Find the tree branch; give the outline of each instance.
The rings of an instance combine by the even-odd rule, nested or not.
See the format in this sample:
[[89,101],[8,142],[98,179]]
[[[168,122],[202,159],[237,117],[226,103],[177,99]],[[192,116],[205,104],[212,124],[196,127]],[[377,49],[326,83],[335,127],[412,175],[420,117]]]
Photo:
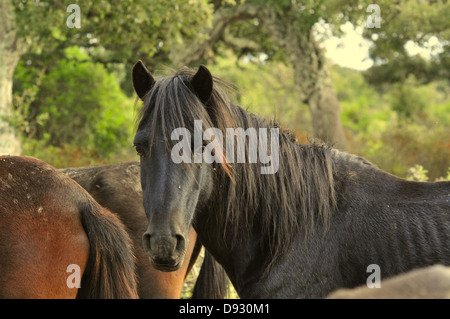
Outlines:
[[170,53],[170,58],[174,63],[177,66],[189,65],[206,57],[208,53],[216,42],[223,39],[225,30],[228,26],[234,22],[253,18],[257,16],[260,7],[258,7],[246,3],[233,7],[220,7],[215,11],[212,22],[212,26],[209,30],[205,30],[204,37],[205,40],[197,42],[193,42],[189,44],[183,43],[183,48],[176,46],[173,47]]
[[225,29],[224,28],[222,40],[230,47],[236,52],[243,52],[259,50],[260,46],[258,43],[247,38],[242,38],[234,37],[229,31],[229,24]]

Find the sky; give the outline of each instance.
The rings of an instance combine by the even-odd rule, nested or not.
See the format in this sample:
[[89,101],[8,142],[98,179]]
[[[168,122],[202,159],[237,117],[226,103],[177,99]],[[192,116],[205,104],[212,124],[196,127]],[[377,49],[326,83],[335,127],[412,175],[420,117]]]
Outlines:
[[331,33],[326,26],[319,26],[322,30],[329,34],[329,38],[322,42],[322,46],[326,51],[326,55],[332,64],[337,64],[341,66],[359,70],[366,70],[372,66],[373,62],[369,57],[369,49],[371,42],[362,38],[362,28],[355,29],[353,25],[349,22],[341,26],[341,30],[344,31],[345,35],[339,38],[330,36]]
[[[369,49],[371,42],[362,38],[362,33],[363,29],[360,27],[355,28],[349,21],[341,26],[342,31],[346,34],[340,38],[331,36],[331,33],[326,25],[318,25],[318,31],[328,33],[328,38],[322,41],[322,45],[326,51],[326,55],[332,64],[337,64],[341,66],[359,70],[365,70],[371,67],[373,62],[369,57]],[[407,52],[411,55],[419,54],[425,58],[429,58],[433,54],[437,54],[444,48],[437,38],[432,36],[427,43],[427,48],[420,47],[412,41],[408,41],[405,46]]]

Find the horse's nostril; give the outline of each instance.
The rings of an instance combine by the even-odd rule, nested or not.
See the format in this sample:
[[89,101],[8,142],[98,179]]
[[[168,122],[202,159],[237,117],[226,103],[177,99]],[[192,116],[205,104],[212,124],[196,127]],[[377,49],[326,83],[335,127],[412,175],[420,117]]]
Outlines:
[[184,237],[184,236],[178,234],[175,236],[177,241],[176,250],[179,251],[184,251],[186,248],[186,241]]

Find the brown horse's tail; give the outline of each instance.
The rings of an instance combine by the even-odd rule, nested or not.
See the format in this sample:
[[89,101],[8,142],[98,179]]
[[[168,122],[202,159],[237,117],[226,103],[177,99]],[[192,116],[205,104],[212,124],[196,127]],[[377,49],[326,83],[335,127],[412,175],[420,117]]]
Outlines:
[[89,207],[85,207],[81,209],[82,223],[89,239],[90,247],[90,252],[85,272],[84,272],[77,298],[118,299],[138,298],[135,270],[135,259],[133,252],[131,241],[121,221],[113,214],[96,203],[91,201]]

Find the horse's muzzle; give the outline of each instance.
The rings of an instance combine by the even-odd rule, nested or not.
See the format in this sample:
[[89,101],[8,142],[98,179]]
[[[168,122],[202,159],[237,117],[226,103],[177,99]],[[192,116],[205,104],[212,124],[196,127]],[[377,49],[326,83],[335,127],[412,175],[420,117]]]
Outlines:
[[183,263],[187,245],[184,236],[180,235],[153,235],[148,232],[145,232],[143,238],[143,247],[150,256],[150,260],[153,267],[158,270],[165,271],[174,271],[180,268]]

